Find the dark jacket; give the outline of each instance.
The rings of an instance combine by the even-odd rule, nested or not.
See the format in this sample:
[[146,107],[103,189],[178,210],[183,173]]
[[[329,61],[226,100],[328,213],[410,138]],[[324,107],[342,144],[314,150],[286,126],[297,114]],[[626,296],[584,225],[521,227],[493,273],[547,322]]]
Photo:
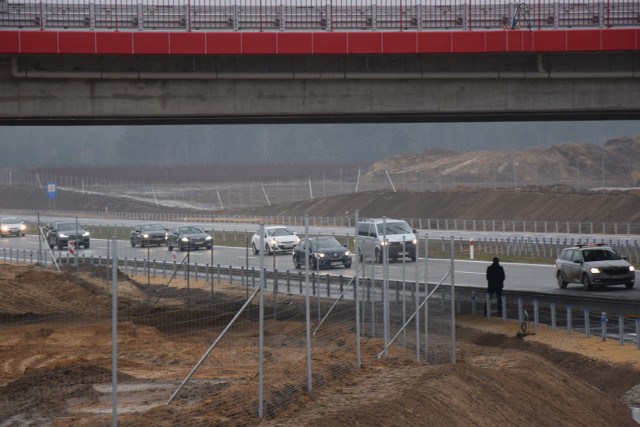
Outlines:
[[486,276],[487,281],[489,290],[495,290],[502,289],[504,285],[505,273],[503,267],[496,262],[487,267]]

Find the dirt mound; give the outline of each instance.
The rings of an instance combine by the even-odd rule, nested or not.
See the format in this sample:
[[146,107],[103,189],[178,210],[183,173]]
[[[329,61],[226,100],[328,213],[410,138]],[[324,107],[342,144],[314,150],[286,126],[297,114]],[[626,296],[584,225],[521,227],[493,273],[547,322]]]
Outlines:
[[[266,382],[270,392],[265,395],[266,419],[257,418],[257,319],[254,312],[243,319],[244,324],[201,370],[169,406],[164,403],[235,312],[238,304],[246,300],[245,290],[231,284],[216,284],[215,305],[185,304],[186,283],[171,283],[171,290],[154,300],[167,285],[160,279],[147,285],[124,277],[119,282],[123,305],[118,330],[119,424],[127,426],[157,425],[224,426],[262,425],[269,426],[328,426],[497,425],[551,426],[598,425],[636,426],[625,403],[640,407],[640,396],[629,397],[627,390],[640,383],[640,361],[636,348],[541,328],[523,339],[515,338],[516,322],[462,316],[458,321],[456,365],[417,365],[413,349],[395,346],[386,360],[375,358],[382,345],[380,339],[362,339],[362,369],[354,369],[354,337],[351,325],[326,324],[326,334],[313,337],[313,393],[306,394],[304,324],[298,311],[287,321],[284,308],[295,302],[296,296],[279,296],[278,319],[270,316],[265,323]],[[110,425],[111,322],[108,283],[101,271],[84,271],[78,276],[69,271],[59,273],[5,264],[0,271],[0,319],[25,314],[21,322],[2,322],[0,341],[0,419],[7,425]],[[192,282],[190,291],[204,293],[209,284]]]
[[292,203],[232,211],[241,215],[254,215],[352,217],[355,210],[359,208],[360,217],[381,217],[458,219],[536,221],[567,221],[640,222],[640,194],[625,193],[611,194],[571,194],[476,190],[467,192],[426,192],[422,193],[402,192],[372,192],[349,194],[327,198],[315,199]]

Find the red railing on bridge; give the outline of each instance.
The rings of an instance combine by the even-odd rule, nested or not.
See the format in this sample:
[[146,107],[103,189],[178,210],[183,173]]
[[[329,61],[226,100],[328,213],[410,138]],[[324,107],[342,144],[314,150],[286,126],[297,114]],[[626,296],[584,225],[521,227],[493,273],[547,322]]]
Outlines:
[[153,54],[162,55],[199,54],[411,54],[434,53],[543,52],[636,50],[640,48],[640,0],[580,1],[567,0],[555,2],[536,0],[525,4],[494,0],[465,1],[459,0],[117,0],[0,0],[0,54]]

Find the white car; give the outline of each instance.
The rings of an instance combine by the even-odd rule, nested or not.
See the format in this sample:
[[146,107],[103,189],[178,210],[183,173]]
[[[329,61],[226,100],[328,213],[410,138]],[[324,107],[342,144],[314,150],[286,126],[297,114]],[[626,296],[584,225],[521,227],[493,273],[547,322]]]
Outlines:
[[25,236],[26,230],[26,225],[21,221],[15,218],[0,218],[0,237],[12,235],[17,236]]
[[[265,253],[270,255],[279,252],[293,252],[294,247],[300,242],[300,238],[289,228],[282,226],[266,226],[264,229],[263,242]],[[261,249],[261,241],[260,230],[257,230],[255,234],[252,237],[252,248],[254,255],[258,255]]]

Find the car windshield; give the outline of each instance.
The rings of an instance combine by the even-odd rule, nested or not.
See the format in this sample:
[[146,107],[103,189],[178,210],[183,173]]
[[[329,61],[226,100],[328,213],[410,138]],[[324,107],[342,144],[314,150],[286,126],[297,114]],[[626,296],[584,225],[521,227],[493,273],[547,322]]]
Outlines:
[[603,249],[592,249],[588,250],[583,250],[583,257],[585,262],[607,261],[610,260],[618,260],[622,259],[620,255],[615,252],[611,250]]
[[[333,248],[342,246],[335,238],[331,237],[323,237],[317,239],[317,247],[320,249]],[[311,239],[313,246],[316,246],[316,243],[314,239]]]
[[275,228],[273,229],[267,229],[267,235],[270,236],[285,236],[292,235],[295,233],[294,232],[286,228]]
[[78,225],[75,223],[60,223],[58,224],[57,225],[57,229],[60,230],[77,230],[75,229],[81,230],[84,228],[78,224]]
[[164,231],[164,228],[159,224],[147,224],[141,226],[141,231]]
[[382,223],[377,224],[378,235],[387,234],[385,235],[402,234],[408,234],[413,232],[410,226],[404,221],[398,221],[394,222],[386,222],[386,234],[384,224]]
[[1,221],[4,224],[16,224],[20,222],[15,218],[2,218]]
[[180,227],[178,231],[179,233],[184,234],[191,234],[204,233],[204,231],[202,228],[195,226],[187,226],[183,227]]

